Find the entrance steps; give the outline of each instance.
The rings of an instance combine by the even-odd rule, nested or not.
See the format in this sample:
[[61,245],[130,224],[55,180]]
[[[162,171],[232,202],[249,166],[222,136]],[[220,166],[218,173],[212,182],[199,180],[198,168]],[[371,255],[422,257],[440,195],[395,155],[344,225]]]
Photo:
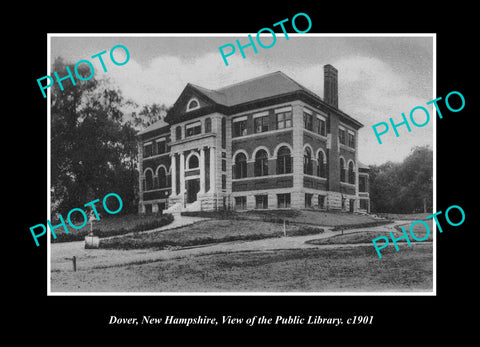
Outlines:
[[179,214],[182,210],[182,204],[180,203],[174,203],[173,205],[169,206],[169,208],[165,210],[166,213],[175,214]]
[[182,203],[175,203],[165,210],[166,213],[176,214],[180,214],[180,212],[189,211],[200,211],[201,209],[201,202],[197,200],[195,202],[188,204],[187,203],[185,207],[184,208]]

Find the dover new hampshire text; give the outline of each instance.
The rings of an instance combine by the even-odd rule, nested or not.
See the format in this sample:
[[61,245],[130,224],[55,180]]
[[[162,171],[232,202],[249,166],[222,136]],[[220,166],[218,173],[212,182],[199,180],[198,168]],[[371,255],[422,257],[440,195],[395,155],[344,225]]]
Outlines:
[[317,208],[327,210],[362,211],[369,212],[370,206],[368,187],[368,167],[358,161],[358,130],[364,125],[338,108],[338,71],[332,65],[324,65],[324,97],[320,97],[280,71],[261,76],[214,90],[188,83],[164,119],[149,126],[138,134],[139,168],[139,213],[188,211],[207,211],[223,209],[237,209]]

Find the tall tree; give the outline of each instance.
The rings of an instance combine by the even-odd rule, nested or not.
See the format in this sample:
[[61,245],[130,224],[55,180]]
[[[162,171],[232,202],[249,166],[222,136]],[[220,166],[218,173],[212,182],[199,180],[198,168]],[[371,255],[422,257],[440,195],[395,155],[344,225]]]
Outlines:
[[433,151],[427,146],[412,148],[411,153],[406,157],[402,163],[394,163],[390,162],[377,166],[372,166],[370,174],[370,194],[372,205],[372,211],[377,212],[406,213],[431,211],[433,206],[433,183],[432,179],[433,171]]
[[[101,199],[107,194],[113,192],[121,196],[124,205],[122,212],[130,212],[135,209],[135,194],[138,183],[136,176],[136,153],[135,130],[126,119],[122,109],[125,101],[119,90],[112,88],[107,81],[93,78],[87,81],[79,81],[74,85],[68,80],[63,81],[63,92],[56,84],[52,87],[51,122],[51,178],[53,207],[54,212],[65,213],[73,208],[82,206],[93,199]],[[66,65],[60,58],[54,62],[54,71],[66,71]],[[80,65],[80,74],[87,77],[91,71],[82,70]],[[74,71],[72,65],[69,70]]]

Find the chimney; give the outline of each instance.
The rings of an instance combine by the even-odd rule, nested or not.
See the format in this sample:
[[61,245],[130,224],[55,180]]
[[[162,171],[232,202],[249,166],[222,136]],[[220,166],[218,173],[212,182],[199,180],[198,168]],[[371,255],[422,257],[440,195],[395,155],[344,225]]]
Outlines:
[[328,104],[338,109],[338,72],[336,68],[329,64],[324,65],[324,101]]

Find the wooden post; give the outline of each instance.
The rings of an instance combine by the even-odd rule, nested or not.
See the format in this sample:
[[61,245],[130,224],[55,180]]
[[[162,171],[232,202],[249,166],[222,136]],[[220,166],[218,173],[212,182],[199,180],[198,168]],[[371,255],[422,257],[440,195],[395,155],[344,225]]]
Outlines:
[[72,258],[73,266],[73,270],[75,273],[76,269],[76,257],[74,256]]

